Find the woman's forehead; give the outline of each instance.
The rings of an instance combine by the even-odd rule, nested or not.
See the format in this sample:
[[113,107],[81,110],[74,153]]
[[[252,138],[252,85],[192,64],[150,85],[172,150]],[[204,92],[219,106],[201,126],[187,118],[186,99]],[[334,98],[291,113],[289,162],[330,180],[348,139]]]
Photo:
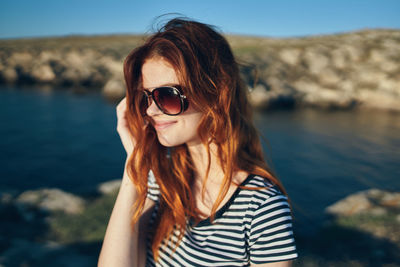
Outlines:
[[176,72],[172,65],[165,60],[161,58],[151,58],[146,60],[142,66],[142,88],[153,88],[168,85],[174,85],[179,84],[179,80]]

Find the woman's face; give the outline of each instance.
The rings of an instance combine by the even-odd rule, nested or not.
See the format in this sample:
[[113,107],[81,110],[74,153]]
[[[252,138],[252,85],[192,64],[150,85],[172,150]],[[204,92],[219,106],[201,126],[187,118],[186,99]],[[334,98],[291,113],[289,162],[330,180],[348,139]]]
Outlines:
[[[190,103],[190,99],[188,99],[189,103],[188,109],[182,113],[176,116],[165,115],[156,105],[153,101],[147,110],[147,115],[152,119],[151,121],[157,133],[158,139],[163,146],[170,147],[177,146],[185,143],[189,146],[201,144],[201,142],[197,134],[197,127],[202,117],[202,113],[194,109]],[[161,58],[151,58],[146,60],[142,67],[142,74],[143,88],[150,91],[157,87],[164,86],[179,85],[179,81],[175,71],[171,65],[168,62]]]

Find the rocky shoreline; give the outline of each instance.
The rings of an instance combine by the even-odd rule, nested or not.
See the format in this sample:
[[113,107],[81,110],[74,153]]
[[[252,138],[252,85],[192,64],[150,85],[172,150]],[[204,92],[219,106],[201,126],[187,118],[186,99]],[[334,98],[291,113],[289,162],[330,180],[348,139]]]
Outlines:
[[47,188],[26,191],[16,195],[9,193],[0,193],[0,215],[2,219],[0,223],[0,267],[11,266],[27,266],[31,267],[52,266],[66,266],[77,267],[96,266],[101,243],[120,183],[120,179],[100,184],[97,190],[84,197],[65,192],[56,188]]
[[370,189],[363,191],[354,193],[327,207],[325,210],[327,216],[324,224],[313,236],[299,236],[298,241],[302,251],[302,257],[294,264],[297,266],[400,266],[400,192],[392,192],[376,189]]
[[[400,30],[366,30],[342,34],[285,39],[262,38],[238,36],[227,36],[241,65],[241,72],[249,88],[251,100],[254,106],[261,109],[290,108],[306,106],[328,109],[376,108],[380,109],[400,111]],[[15,40],[0,40],[0,84],[19,84],[81,87],[85,90],[101,90],[106,97],[119,100],[124,94],[124,86],[122,70],[122,63],[129,51],[143,42],[145,36],[97,36],[93,37],[77,36],[70,37]]]
[[[0,230],[0,266],[95,266],[105,230],[120,184],[120,180],[114,180],[99,185],[95,193],[88,197],[77,196],[58,189],[42,189],[26,191],[16,196],[2,192],[0,200],[0,214],[2,218]],[[384,191],[376,189],[371,189],[366,191],[356,192],[326,208],[327,221],[318,231],[316,235],[305,236],[300,233],[296,238],[300,256],[293,266],[381,266],[385,264],[392,266],[400,266],[400,193]]]

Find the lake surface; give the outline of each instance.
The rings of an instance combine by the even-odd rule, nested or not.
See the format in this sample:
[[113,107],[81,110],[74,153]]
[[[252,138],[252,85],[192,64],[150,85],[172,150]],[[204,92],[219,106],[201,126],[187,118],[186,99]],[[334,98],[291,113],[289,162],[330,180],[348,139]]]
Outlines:
[[[325,207],[346,196],[357,191],[373,188],[400,191],[400,114],[378,111],[345,111],[327,112],[309,109],[291,111],[272,111],[256,115],[255,120],[257,127],[265,138],[264,147],[271,164],[286,187],[294,207],[296,220],[304,228],[313,228],[324,219],[323,211]],[[23,88],[17,88],[2,86],[0,90],[0,192],[10,192],[16,194],[26,190],[47,187],[55,187],[78,194],[83,194],[94,190],[98,183],[122,177],[125,154],[116,131],[115,105],[106,101],[99,92],[77,94],[67,90]]]

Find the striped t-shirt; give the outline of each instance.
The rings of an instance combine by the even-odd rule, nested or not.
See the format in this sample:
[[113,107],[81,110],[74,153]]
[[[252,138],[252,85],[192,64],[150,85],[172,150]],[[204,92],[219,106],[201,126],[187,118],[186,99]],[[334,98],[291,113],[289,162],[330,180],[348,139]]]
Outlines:
[[[162,246],[159,251],[159,258],[155,263],[151,247],[151,235],[147,241],[147,261],[146,266],[248,266],[252,264],[259,264],[280,261],[285,261],[297,258],[296,248],[292,228],[292,220],[290,208],[286,197],[266,179],[255,175],[249,175],[241,185],[248,187],[264,187],[263,189],[253,190],[238,187],[227,203],[218,211],[212,224],[208,218],[195,225],[189,219],[184,236],[173,254],[173,246]],[[159,190],[154,178],[149,174],[149,185],[148,198],[158,202]],[[150,221],[150,229],[157,217],[157,203]],[[172,238],[176,240],[179,233],[177,231]]]

